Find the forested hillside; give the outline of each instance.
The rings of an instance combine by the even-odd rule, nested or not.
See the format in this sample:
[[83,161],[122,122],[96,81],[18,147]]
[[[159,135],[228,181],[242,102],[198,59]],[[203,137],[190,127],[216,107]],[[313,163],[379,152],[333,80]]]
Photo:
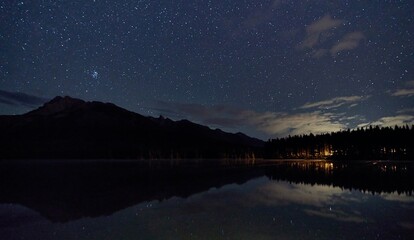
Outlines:
[[410,127],[407,125],[402,127],[396,126],[394,128],[388,127],[371,126],[366,128],[359,128],[355,130],[349,130],[318,135],[313,134],[297,136],[289,136],[285,138],[275,139],[271,139],[266,143],[265,154],[267,158],[291,158],[295,159],[304,158],[320,158],[343,159],[385,159],[414,160],[414,126]]

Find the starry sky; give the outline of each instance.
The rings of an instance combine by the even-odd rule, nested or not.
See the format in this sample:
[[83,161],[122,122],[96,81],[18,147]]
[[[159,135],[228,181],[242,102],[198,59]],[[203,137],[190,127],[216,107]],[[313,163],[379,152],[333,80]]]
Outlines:
[[189,1],[121,0],[117,1],[95,0],[46,0],[20,1],[8,0],[0,2],[0,114],[20,114],[31,110],[57,95],[114,103],[123,108],[149,116],[164,116],[175,120],[185,119],[231,132],[241,132],[263,139],[308,133],[320,133],[373,125],[390,126],[414,123],[414,1],[300,0],[199,0]]

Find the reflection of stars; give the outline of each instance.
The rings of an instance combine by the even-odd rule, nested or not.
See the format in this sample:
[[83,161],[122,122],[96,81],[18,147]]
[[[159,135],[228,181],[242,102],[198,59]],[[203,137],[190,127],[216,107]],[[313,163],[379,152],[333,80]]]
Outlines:
[[97,79],[99,75],[99,73],[95,70],[93,70],[91,74],[92,78]]

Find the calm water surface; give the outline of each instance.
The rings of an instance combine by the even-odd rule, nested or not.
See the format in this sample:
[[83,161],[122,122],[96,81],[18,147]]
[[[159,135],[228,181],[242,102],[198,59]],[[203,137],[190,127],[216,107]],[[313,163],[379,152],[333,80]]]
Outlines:
[[414,235],[414,185],[413,164],[406,162],[359,162],[350,164],[320,161],[271,161],[245,165],[236,165],[225,162],[190,162],[182,165],[167,161],[162,163],[134,162],[95,162],[83,163],[79,161],[63,162],[35,161],[37,162],[1,163],[0,172],[0,239],[413,239]]

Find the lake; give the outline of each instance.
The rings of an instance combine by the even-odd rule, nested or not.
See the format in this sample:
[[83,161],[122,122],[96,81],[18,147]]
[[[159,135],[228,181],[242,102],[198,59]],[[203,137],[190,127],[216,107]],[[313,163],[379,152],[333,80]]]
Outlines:
[[78,160],[66,161],[0,161],[0,239],[214,239],[414,239],[414,162],[366,161],[338,162],[325,161],[269,160],[240,160],[142,161],[84,161]]

